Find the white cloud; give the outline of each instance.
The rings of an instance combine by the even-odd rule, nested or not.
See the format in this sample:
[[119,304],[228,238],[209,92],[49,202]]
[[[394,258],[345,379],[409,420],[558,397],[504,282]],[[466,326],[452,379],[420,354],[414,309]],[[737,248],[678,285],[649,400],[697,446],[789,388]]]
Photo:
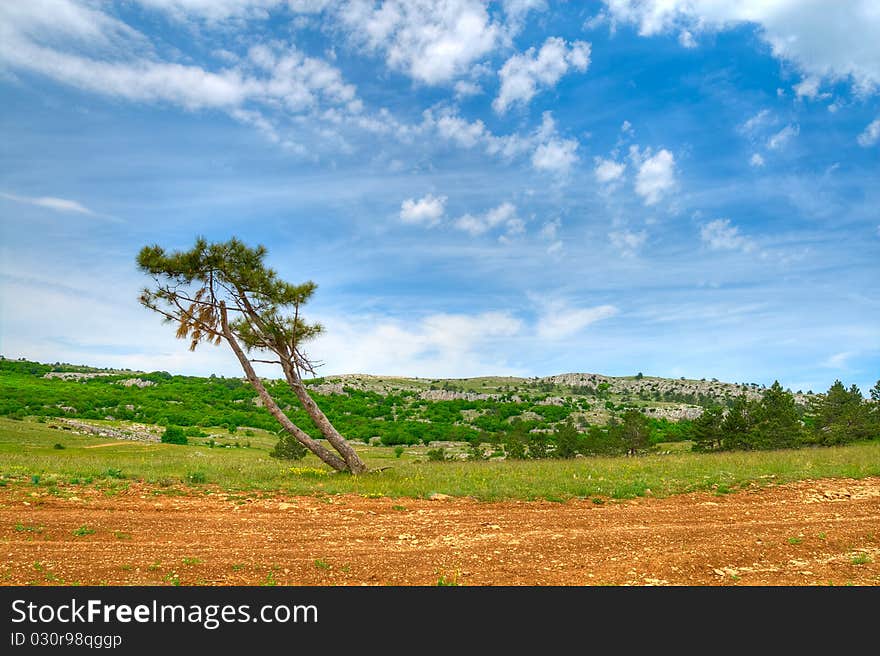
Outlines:
[[880,16],[875,0],[851,0],[847,2],[830,2],[823,0],[751,0],[740,2],[720,2],[716,0],[604,0],[612,23],[616,22],[637,24],[639,33],[644,36],[687,30],[697,34],[731,29],[746,22],[758,26],[758,36],[769,45],[774,56],[793,64],[808,76],[832,79],[850,78],[858,92],[868,92],[876,89],[880,81]]
[[[0,66],[42,75],[61,83],[84,90],[134,102],[167,103],[190,110],[219,109],[227,112],[237,120],[255,127],[271,141],[291,148],[299,148],[278,133],[278,126],[267,114],[322,116],[329,120],[342,114],[355,115],[363,109],[354,86],[345,82],[339,70],[322,59],[307,56],[294,47],[275,43],[271,46],[255,45],[244,59],[235,60],[232,67],[211,71],[200,66],[161,60],[143,35],[98,9],[100,4],[86,6],[63,0],[47,5],[40,0],[26,3],[0,3]],[[210,18],[216,9],[220,18],[231,4],[170,1],[152,4],[172,14],[192,12]],[[256,2],[246,6],[254,10]]]
[[82,214],[89,215],[96,215],[93,211],[76,201],[54,197],[35,197],[23,196],[0,192],[0,197],[15,202],[34,205],[61,212]]
[[338,12],[338,17],[347,30],[350,38],[370,51],[382,53],[389,68],[402,72],[414,79],[430,85],[445,83],[466,72],[472,64],[495,48],[502,35],[500,26],[492,21],[484,4],[478,0],[385,0],[377,4],[371,0],[351,0],[342,4]]
[[563,241],[558,238],[561,225],[561,219],[557,218],[543,224],[539,234],[542,239],[546,242],[550,242],[546,249],[547,254],[555,254],[560,252],[563,247]]
[[880,117],[871,122],[857,138],[858,144],[863,147],[869,147],[879,142],[880,140]]
[[753,153],[749,160],[750,166],[758,168],[765,166],[765,161],[762,155],[758,153]]
[[576,152],[579,143],[573,139],[565,139],[553,138],[547,142],[539,145],[535,150],[532,157],[532,165],[537,170],[560,174],[567,173],[577,160]]
[[556,300],[549,301],[539,301],[540,310],[537,320],[537,336],[543,340],[557,340],[571,337],[580,332],[588,326],[599,321],[615,316],[618,312],[617,308],[611,305],[604,305],[587,308],[572,308],[566,301]]
[[642,152],[636,145],[630,147],[630,157],[639,170],[636,175],[635,190],[643,199],[645,205],[652,205],[657,203],[662,197],[670,192],[676,186],[675,173],[675,156],[669,151],[663,148],[654,155],[649,147]]
[[[285,0],[137,0],[138,3],[148,8],[165,12],[174,19],[180,21],[203,19],[209,22],[216,22],[236,18],[258,19],[268,17],[268,11],[282,5]],[[290,2],[293,7],[304,4],[300,2]]]
[[767,109],[762,109],[756,114],[744,122],[740,127],[740,131],[746,134],[751,135],[774,121],[769,110]]
[[822,364],[823,367],[835,369],[847,369],[847,360],[857,354],[848,350],[847,352],[840,352],[832,355],[825,360]]
[[647,234],[644,230],[637,232],[626,230],[611,231],[608,236],[611,244],[623,257],[634,257],[647,241]]
[[547,4],[546,0],[502,0],[503,7],[505,12],[512,21],[518,21],[523,19],[531,10],[542,11],[547,10]]
[[729,219],[716,219],[702,226],[700,232],[701,240],[712,250],[739,250],[745,252],[751,252],[755,247],[754,242],[739,233],[739,229],[735,226],[731,225]]
[[772,150],[779,150],[785,146],[794,138],[799,135],[800,129],[798,124],[789,124],[784,127],[778,132],[772,135],[767,142],[767,147]]
[[546,222],[542,227],[540,233],[541,237],[547,240],[554,240],[557,238],[558,232],[561,227],[561,220],[559,218]]
[[509,313],[496,311],[472,315],[460,314],[434,314],[415,321],[403,321],[387,317],[361,316],[327,316],[317,317],[328,330],[314,342],[311,351],[316,358],[326,363],[320,372],[324,375],[351,373],[431,377],[468,377],[484,375],[517,375],[523,372],[509,366],[502,355],[494,355],[495,351],[502,352],[504,342],[517,338],[523,328],[522,322]]
[[503,113],[514,104],[527,104],[535,95],[540,87],[548,88],[553,86],[571,69],[582,72],[589,68],[591,44],[581,41],[575,41],[569,47],[564,39],[557,37],[549,37],[538,51],[533,47],[521,54],[515,54],[506,61],[499,72],[501,83],[498,97],[491,103],[497,113]]
[[509,235],[521,234],[524,230],[524,223],[517,216],[517,209],[515,205],[509,202],[504,202],[480,215],[465,214],[457,219],[454,223],[455,227],[472,235],[477,236],[485,233],[500,225],[505,225]]
[[594,160],[596,164],[594,171],[595,179],[601,184],[607,184],[612,183],[620,179],[623,175],[626,168],[626,164],[621,162],[617,162],[612,159],[605,159],[597,157]]
[[798,99],[805,98],[813,100],[819,97],[828,97],[829,94],[821,94],[819,92],[821,81],[817,76],[807,76],[799,83],[792,86]]
[[436,120],[436,128],[441,137],[455,142],[460,146],[467,148],[471,148],[484,141],[489,138],[489,134],[482,121],[478,120],[471,123],[457,115],[445,114]]
[[445,211],[446,196],[440,196],[436,197],[429,193],[422,198],[417,200],[412,198],[404,200],[401,205],[399,216],[404,223],[416,225],[425,225],[430,227],[436,225],[444,215]]
[[698,44],[697,43],[692,33],[688,30],[684,28],[679,34],[678,40],[681,45],[686,48],[691,49],[696,48]]
[[475,82],[463,80],[460,80],[455,83],[454,88],[455,94],[457,98],[465,98],[483,93],[483,90],[481,86]]

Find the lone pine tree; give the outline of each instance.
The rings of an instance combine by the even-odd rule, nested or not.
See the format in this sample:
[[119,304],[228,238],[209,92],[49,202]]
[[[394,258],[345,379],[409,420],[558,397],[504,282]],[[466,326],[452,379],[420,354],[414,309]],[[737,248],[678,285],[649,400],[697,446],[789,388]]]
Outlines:
[[[321,332],[322,326],[303,320],[301,309],[315,291],[316,285],[310,281],[297,285],[279,279],[276,272],[265,265],[266,247],[251,248],[234,238],[226,242],[210,243],[199,237],[191,250],[168,253],[158,245],[143,247],[137,258],[139,269],[153,277],[155,286],[140,293],[140,303],[177,325],[177,338],[190,339],[190,351],[203,342],[219,344],[225,341],[237,357],[248,381],[256,390],[264,405],[286,432],[333,469],[358,474],[368,469],[353,448],[339,433],[308,393],[302,379],[304,373],[315,375],[315,365],[302,350],[303,344]],[[254,371],[252,362],[266,362],[280,365],[287,383],[332,450],[310,436],[287,417]],[[249,359],[251,353],[266,354],[269,359]]]

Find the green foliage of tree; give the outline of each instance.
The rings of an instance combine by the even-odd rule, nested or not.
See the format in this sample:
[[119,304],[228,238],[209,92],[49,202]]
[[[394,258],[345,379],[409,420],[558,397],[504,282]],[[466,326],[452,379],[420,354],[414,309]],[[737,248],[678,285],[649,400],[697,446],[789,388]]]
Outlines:
[[842,444],[869,438],[876,434],[870,404],[866,402],[857,386],[853,385],[848,389],[837,379],[826,393],[813,403],[813,426],[817,442],[824,445]]
[[541,459],[548,457],[548,435],[543,432],[530,432],[528,435],[528,458]]
[[164,443],[184,445],[188,444],[188,439],[183,428],[171,425],[173,426],[167,426],[161,437],[161,442]]
[[581,444],[581,453],[588,455],[604,456],[621,454],[626,450],[619,431],[616,428],[617,424],[613,424],[608,427],[591,426],[586,437]]
[[502,443],[507,458],[512,459],[527,459],[527,447],[529,443],[528,428],[525,422],[518,421],[513,424],[511,429],[505,436]]
[[630,409],[623,414],[622,421],[614,430],[618,431],[619,437],[628,455],[635,455],[647,449],[649,445],[650,429],[647,419],[639,410]]
[[751,448],[751,432],[754,422],[753,418],[754,404],[750,402],[746,396],[742,394],[734,399],[721,424],[721,448],[725,450],[747,449]]
[[280,436],[279,440],[273,449],[269,452],[269,456],[281,460],[299,460],[305,457],[308,451],[301,443],[291,436],[285,433]]
[[719,407],[715,407],[704,410],[700,417],[693,421],[691,425],[691,438],[694,442],[693,446],[693,450],[698,451],[709,451],[721,449],[722,447],[724,435],[722,428],[724,422],[723,409]]
[[[358,474],[366,471],[366,465],[310,396],[303,382],[303,373],[314,374],[314,366],[303,350],[303,344],[323,331],[320,324],[306,322],[301,313],[317,286],[311,281],[295,285],[280,279],[275,271],[265,265],[266,248],[262,246],[251,248],[235,238],[219,243],[210,243],[199,237],[191,250],[168,253],[158,245],[144,247],[136,257],[139,269],[153,278],[154,287],[142,290],[140,303],[177,325],[176,337],[189,340],[192,351],[201,343],[218,344],[226,342],[237,357],[248,380],[257,392],[267,409],[290,435],[334,469]],[[286,416],[253,369],[253,361],[274,363],[280,366],[290,389],[332,449],[317,441]],[[252,360],[247,356],[253,352],[261,356]]]
[[754,410],[754,423],[749,434],[749,440],[751,448],[758,449],[768,449],[791,448],[799,446],[803,443],[803,431],[798,410],[795,403],[793,395],[782,388],[778,381],[774,381],[773,385],[766,390]]
[[552,455],[557,458],[572,458],[582,451],[582,439],[580,434],[570,419],[564,423],[557,427],[553,434],[553,440],[555,447]]

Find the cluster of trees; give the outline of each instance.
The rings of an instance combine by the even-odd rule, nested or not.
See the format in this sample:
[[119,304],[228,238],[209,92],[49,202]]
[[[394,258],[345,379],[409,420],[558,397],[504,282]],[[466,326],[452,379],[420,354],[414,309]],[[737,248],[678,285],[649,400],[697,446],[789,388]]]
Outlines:
[[728,409],[713,405],[691,424],[691,435],[696,451],[726,450],[754,450],[792,448],[813,444],[824,445],[842,444],[880,436],[880,380],[871,391],[871,398],[867,401],[855,385],[847,389],[838,379],[825,395],[818,396],[810,409],[795,405],[794,397],[777,382],[765,390],[761,398],[749,401],[744,395],[736,398]]
[[649,419],[638,410],[627,410],[619,420],[613,419],[608,426],[593,426],[585,433],[580,432],[571,420],[567,420],[551,431],[529,431],[527,422],[515,421],[507,433],[500,440],[496,437],[488,441],[499,446],[508,459],[572,458],[578,455],[636,455],[647,450],[652,443],[652,434],[660,424]]

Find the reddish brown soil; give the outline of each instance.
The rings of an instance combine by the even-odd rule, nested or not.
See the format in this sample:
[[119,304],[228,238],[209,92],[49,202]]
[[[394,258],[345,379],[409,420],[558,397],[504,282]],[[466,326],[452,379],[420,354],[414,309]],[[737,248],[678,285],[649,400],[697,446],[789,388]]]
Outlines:
[[[142,484],[110,497],[92,489],[77,489],[73,497],[37,496],[23,485],[0,490],[0,584],[129,584],[236,585],[270,583],[285,585],[435,585],[441,577],[466,585],[583,585],[587,584],[770,585],[880,584],[880,478],[867,479],[810,481],[719,496],[706,493],[598,504],[591,501],[486,503],[467,499],[417,500],[368,499],[355,496],[323,497],[235,497],[222,492],[173,497]],[[83,525],[95,533],[76,536],[74,531]]]

